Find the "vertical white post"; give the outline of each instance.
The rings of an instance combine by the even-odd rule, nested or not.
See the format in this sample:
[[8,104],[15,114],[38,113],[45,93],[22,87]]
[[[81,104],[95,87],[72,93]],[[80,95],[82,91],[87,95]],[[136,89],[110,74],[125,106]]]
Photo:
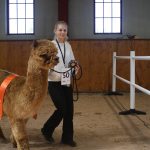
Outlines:
[[135,51],[130,51],[130,109],[135,109],[135,86],[133,85],[135,82],[135,58],[134,60],[135,55]]
[[113,52],[113,68],[112,72],[113,70],[112,77],[112,92],[116,92],[116,77],[113,75],[116,75],[116,52]]

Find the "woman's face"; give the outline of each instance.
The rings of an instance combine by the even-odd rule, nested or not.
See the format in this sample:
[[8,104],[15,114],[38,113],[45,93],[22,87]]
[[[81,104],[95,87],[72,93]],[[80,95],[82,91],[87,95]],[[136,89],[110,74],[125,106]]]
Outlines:
[[67,26],[63,24],[58,24],[57,28],[55,30],[55,34],[56,38],[60,41],[58,42],[64,42],[66,40],[67,36]]

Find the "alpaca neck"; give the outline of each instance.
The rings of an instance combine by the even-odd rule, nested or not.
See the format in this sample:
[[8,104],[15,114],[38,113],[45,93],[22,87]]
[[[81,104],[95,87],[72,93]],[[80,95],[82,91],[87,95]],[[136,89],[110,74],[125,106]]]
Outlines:
[[29,60],[30,65],[29,63],[27,71],[26,85],[30,88],[28,89],[33,90],[38,89],[36,88],[43,90],[41,91],[45,90],[45,87],[47,90],[48,76],[48,70],[43,69],[38,67],[39,66],[34,65],[37,63],[33,61],[32,62]]

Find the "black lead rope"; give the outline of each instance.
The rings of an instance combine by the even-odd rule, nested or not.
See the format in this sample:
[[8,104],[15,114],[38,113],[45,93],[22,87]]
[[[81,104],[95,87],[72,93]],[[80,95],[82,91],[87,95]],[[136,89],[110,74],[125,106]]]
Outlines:
[[75,73],[74,69],[71,69],[72,73],[71,71],[72,75],[72,85],[74,93],[76,93],[76,98],[73,98],[73,101],[78,101],[79,97],[79,93],[77,84],[77,80],[79,80],[82,76],[82,67],[79,65],[80,74],[78,78],[77,77]]
[[53,69],[50,70],[57,72],[58,73],[65,73],[69,71],[71,71],[72,79],[72,87],[75,94],[76,92],[76,98],[73,98],[73,101],[78,101],[79,97],[78,87],[77,84],[77,80],[81,79],[82,75],[82,68],[79,64],[79,68],[80,72],[78,79],[77,76],[75,73],[75,68],[74,70],[75,66],[73,67],[72,67],[66,71],[63,72],[57,71]]
[[73,75],[72,78],[72,85],[74,93],[76,93],[76,98],[73,98],[73,101],[78,101],[79,97],[78,87],[77,86],[77,82],[76,75]]
[[57,71],[53,69],[49,69],[57,73],[64,73],[68,72],[72,70],[72,68],[71,68],[67,70],[63,72],[64,71],[60,72],[62,71]]

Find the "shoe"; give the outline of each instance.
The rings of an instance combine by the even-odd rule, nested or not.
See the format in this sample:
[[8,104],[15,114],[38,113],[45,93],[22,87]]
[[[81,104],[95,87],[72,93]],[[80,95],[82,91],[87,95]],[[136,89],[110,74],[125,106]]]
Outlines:
[[77,143],[74,141],[63,141],[60,143],[71,146],[72,147],[77,147]]
[[41,131],[44,137],[48,142],[52,144],[53,142],[54,144],[54,140],[52,136],[48,136],[50,135],[44,133],[44,129],[42,127]]

